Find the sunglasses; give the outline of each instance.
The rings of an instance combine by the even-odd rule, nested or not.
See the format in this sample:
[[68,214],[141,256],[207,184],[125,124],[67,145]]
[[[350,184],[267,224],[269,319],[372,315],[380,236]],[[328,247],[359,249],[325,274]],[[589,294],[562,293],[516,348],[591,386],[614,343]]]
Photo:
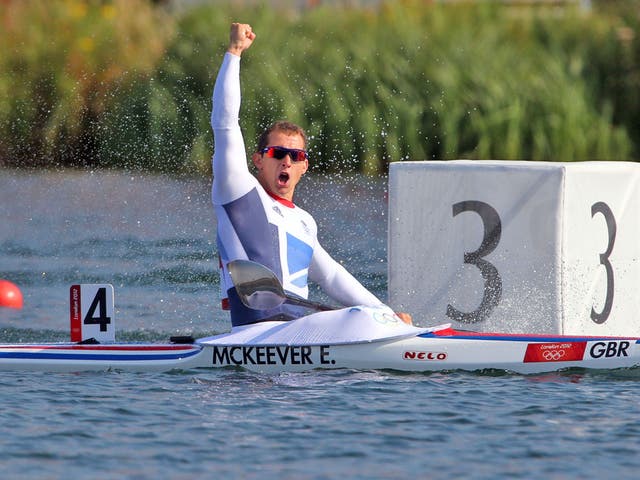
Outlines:
[[272,146],[261,149],[261,153],[267,155],[267,157],[274,158],[280,160],[287,156],[288,154],[292,161],[293,162],[299,162],[303,161],[307,159],[307,153],[305,150],[297,149],[290,149],[285,147],[277,146]]

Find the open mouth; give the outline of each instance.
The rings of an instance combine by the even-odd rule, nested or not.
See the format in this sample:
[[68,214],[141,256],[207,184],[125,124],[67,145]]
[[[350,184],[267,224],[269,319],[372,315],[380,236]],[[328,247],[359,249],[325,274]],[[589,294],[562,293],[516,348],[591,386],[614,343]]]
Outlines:
[[278,179],[278,183],[281,187],[282,186],[286,185],[290,178],[288,173],[284,172],[283,172],[279,174]]

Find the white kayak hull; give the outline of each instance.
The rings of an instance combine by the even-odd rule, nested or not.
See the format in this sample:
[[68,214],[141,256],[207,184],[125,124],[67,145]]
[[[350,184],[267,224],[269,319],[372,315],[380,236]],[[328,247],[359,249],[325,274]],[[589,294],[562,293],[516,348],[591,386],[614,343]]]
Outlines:
[[461,332],[445,328],[436,331],[408,337],[348,344],[260,344],[246,345],[211,343],[212,337],[190,344],[46,344],[0,344],[0,370],[68,372],[117,370],[122,371],[166,371],[179,369],[237,367],[257,372],[270,373],[304,371],[316,369],[385,369],[410,372],[447,371],[460,370],[471,371],[498,370],[527,374],[549,372],[573,368],[592,369],[616,369],[640,366],[640,338],[585,337],[497,334]]
[[614,369],[640,366],[640,340],[636,338],[609,338],[484,334],[450,331],[443,333],[430,333],[406,338],[355,344],[291,346],[252,345],[248,346],[224,346],[214,345],[211,358],[213,366],[236,366],[259,372],[304,371],[318,368],[327,369],[341,368],[348,369],[386,369],[410,372],[444,371],[463,370],[467,371],[498,370],[527,374],[540,373],[572,368],[597,369]]

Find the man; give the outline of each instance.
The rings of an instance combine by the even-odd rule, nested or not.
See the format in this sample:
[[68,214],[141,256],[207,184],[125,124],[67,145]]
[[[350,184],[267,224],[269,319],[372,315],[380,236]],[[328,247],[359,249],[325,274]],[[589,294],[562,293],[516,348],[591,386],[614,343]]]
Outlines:
[[[248,259],[267,266],[276,273],[287,291],[306,298],[308,294],[307,279],[317,283],[336,301],[346,306],[361,305],[375,307],[383,304],[339,264],[322,248],[317,239],[317,224],[311,216],[293,203],[294,189],[308,168],[309,162],[306,150],[306,136],[301,127],[288,122],[276,122],[261,135],[256,152],[250,157],[257,170],[257,179],[248,170],[244,142],[239,124],[240,95],[240,57],[251,46],[256,37],[249,24],[232,23],[229,45],[215,83],[211,121],[215,143],[212,198],[218,221],[218,243],[221,271],[221,290],[227,296],[222,305],[231,309],[232,326],[237,326],[270,320],[287,320],[297,318],[305,314],[300,309],[286,304],[271,310],[252,310],[243,305],[238,296],[226,268],[228,262],[235,259]],[[410,324],[410,316],[402,314],[403,321]]]

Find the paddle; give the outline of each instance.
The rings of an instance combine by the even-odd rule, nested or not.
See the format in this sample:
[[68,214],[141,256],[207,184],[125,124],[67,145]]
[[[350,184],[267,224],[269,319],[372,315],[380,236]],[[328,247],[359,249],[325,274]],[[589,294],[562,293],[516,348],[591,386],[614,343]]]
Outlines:
[[301,298],[286,293],[276,275],[268,268],[258,263],[252,261],[239,259],[229,262],[227,266],[241,301],[246,306],[252,309],[270,309],[275,308],[285,303],[308,308],[318,311],[326,311],[333,310],[337,308]]

